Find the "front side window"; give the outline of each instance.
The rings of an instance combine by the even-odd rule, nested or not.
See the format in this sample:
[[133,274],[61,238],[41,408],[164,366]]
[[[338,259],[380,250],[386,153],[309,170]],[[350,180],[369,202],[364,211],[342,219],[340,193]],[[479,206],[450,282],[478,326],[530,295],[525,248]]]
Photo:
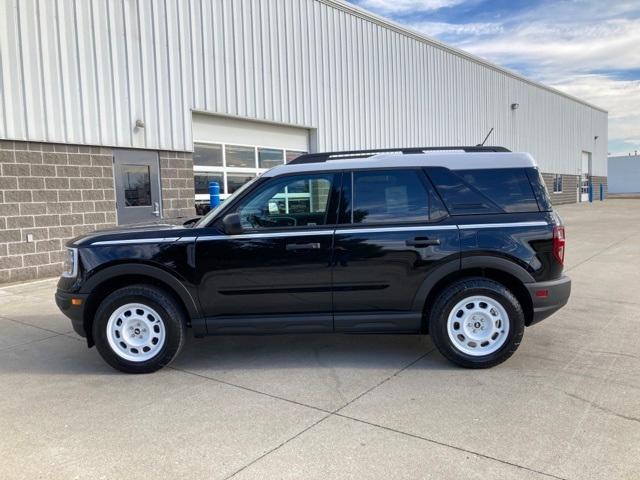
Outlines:
[[317,174],[315,175],[299,175],[281,178],[270,181],[252,195],[245,199],[237,206],[236,211],[240,216],[243,228],[250,230],[256,230],[287,227],[309,227],[326,225],[328,221],[330,200],[334,178],[334,174]]
[[364,224],[381,223],[394,223],[431,222],[442,218],[446,213],[440,202],[430,188],[424,175],[421,171],[411,170],[388,170],[386,171],[354,171],[353,176],[353,191],[349,193],[348,188],[344,199],[346,203],[351,196],[351,222]]

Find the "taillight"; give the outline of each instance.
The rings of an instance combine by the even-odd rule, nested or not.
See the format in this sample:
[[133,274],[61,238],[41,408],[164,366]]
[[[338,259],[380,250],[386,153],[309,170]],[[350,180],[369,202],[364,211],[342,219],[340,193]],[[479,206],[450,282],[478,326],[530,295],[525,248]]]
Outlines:
[[565,226],[555,226],[553,229],[553,254],[556,260],[562,265],[564,265],[565,249],[566,240],[565,239]]

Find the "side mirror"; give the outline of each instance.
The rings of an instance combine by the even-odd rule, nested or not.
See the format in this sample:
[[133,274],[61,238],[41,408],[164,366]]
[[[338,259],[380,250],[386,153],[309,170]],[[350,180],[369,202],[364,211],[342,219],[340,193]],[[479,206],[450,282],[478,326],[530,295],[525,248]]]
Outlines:
[[192,226],[199,221],[202,217],[198,216],[199,217],[194,217],[187,220],[183,223],[183,226],[188,226],[186,227]]
[[236,213],[230,213],[225,216],[222,221],[223,228],[226,234],[231,235],[235,235],[243,233],[243,228],[241,222],[240,216]]

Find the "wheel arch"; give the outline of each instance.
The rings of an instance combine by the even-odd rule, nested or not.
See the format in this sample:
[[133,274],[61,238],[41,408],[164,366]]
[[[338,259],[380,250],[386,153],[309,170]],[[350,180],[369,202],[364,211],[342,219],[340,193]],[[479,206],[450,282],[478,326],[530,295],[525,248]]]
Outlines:
[[195,299],[180,280],[169,273],[157,267],[141,264],[121,264],[109,267],[93,275],[82,286],[82,293],[88,293],[83,318],[83,324],[89,348],[95,344],[92,333],[92,324],[96,312],[102,300],[112,292],[123,287],[135,284],[146,284],[160,288],[173,297],[190,321],[195,318],[199,318],[199,310]]
[[423,310],[422,332],[427,333],[430,314],[430,309],[438,295],[448,286],[455,281],[472,277],[477,277],[491,279],[503,285],[513,293],[521,304],[525,317],[525,324],[530,325],[533,319],[533,304],[529,293],[524,284],[534,282],[533,277],[519,265],[504,259],[492,257],[473,257],[472,261],[466,263],[464,258],[459,269],[453,268],[453,265],[446,266],[435,271],[424,283],[414,301],[415,310]]

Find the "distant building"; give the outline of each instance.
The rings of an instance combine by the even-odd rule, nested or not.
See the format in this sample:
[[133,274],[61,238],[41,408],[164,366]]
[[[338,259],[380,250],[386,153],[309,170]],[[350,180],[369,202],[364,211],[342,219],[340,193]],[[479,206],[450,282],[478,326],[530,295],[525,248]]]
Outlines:
[[608,157],[608,189],[609,193],[640,193],[640,156],[637,151],[633,154],[615,156]]

